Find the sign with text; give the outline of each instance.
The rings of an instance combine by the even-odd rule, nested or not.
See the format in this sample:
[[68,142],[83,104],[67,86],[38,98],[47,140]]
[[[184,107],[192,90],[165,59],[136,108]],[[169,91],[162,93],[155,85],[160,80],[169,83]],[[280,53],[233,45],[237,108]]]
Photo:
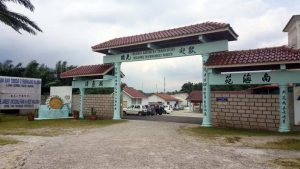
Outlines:
[[38,108],[40,104],[41,90],[41,79],[28,78],[12,77],[0,76],[0,109],[36,109]]
[[114,55],[107,55],[103,57],[103,63],[127,62],[139,61],[148,60],[162,59],[166,58],[179,57],[187,56],[198,55],[214,52],[223,51],[227,51],[228,49],[228,41],[226,40],[221,40],[223,41],[219,41],[204,43],[194,45],[190,45],[177,47],[166,48],[150,50],[141,51],[135,52],[118,54]]
[[36,93],[36,92],[40,93],[41,91],[41,79],[28,78],[12,77],[0,76],[0,93]]
[[259,72],[252,72],[224,74],[218,74],[210,73],[209,76],[210,80],[209,84],[212,85],[240,85],[261,84],[272,84],[277,83],[281,84],[292,83],[300,83],[300,81],[299,77],[300,71],[295,71],[281,70],[283,71],[279,71]]
[[72,83],[72,87],[75,88],[101,88],[114,87],[113,82],[113,80],[111,79],[96,79],[94,80],[89,80],[73,81]]

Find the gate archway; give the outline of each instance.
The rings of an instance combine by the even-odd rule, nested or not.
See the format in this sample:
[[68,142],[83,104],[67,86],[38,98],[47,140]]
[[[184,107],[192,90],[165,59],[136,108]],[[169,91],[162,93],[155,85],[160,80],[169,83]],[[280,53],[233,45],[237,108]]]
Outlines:
[[[206,22],[199,24],[167,30],[144,34],[119,38],[113,39],[99,44],[92,47],[93,51],[104,54],[103,63],[109,63],[114,64],[114,69],[115,73],[114,78],[114,112],[113,119],[120,119],[120,99],[121,91],[120,87],[121,81],[120,75],[121,69],[121,63],[126,62],[144,61],[147,60],[161,59],[177,57],[182,57],[194,55],[202,55],[204,62],[209,58],[209,54],[213,52],[228,51],[228,41],[237,40],[238,35],[234,31],[229,24],[212,22]],[[208,127],[212,126],[211,120],[210,103],[209,99],[210,97],[210,86],[205,84],[209,84],[208,69],[203,68],[203,97],[205,101],[203,108],[203,119],[202,126]]]

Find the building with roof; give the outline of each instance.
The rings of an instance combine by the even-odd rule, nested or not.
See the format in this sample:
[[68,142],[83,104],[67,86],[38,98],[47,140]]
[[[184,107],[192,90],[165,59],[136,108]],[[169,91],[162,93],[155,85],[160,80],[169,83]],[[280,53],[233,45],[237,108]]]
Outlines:
[[192,91],[188,96],[186,99],[188,102],[190,106],[190,111],[197,111],[197,112],[201,111],[202,97],[202,91]]
[[152,94],[152,95],[148,97],[148,100],[149,104],[158,104],[156,103],[160,104],[167,105],[172,105],[174,107],[178,105],[180,101],[180,100],[168,94],[164,93],[156,93]]
[[148,100],[145,94],[142,92],[133,88],[134,87],[124,87],[123,90],[123,107],[128,107],[132,105],[142,105],[140,104],[144,105],[148,104]]
[[[62,73],[60,74],[60,78],[82,78],[99,79],[103,78],[104,75],[108,75],[113,76],[114,74],[114,68],[113,64],[97,64],[95,65],[86,65],[80,66]],[[125,76],[122,72],[121,74],[123,78]]]
[[178,93],[170,95],[178,99],[179,101],[178,106],[189,106],[188,101],[185,99],[188,97],[188,93]]

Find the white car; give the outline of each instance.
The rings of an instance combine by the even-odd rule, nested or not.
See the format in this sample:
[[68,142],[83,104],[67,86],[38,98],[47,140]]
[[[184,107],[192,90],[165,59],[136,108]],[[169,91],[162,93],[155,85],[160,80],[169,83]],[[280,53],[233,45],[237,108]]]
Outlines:
[[128,115],[130,114],[135,115],[139,115],[139,116],[143,115],[147,115],[147,108],[145,106],[141,105],[133,105],[127,108],[123,108],[123,111],[124,115]]
[[172,112],[173,112],[173,107],[170,105],[166,105],[165,104],[164,109],[168,115],[169,114]]

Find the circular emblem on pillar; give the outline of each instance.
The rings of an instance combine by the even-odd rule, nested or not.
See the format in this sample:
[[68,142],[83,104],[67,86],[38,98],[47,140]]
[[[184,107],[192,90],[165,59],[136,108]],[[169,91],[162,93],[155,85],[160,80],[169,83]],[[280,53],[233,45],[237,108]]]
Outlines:
[[46,101],[47,106],[52,109],[60,109],[64,106],[64,102],[63,102],[62,98],[56,95],[54,96],[50,96]]

